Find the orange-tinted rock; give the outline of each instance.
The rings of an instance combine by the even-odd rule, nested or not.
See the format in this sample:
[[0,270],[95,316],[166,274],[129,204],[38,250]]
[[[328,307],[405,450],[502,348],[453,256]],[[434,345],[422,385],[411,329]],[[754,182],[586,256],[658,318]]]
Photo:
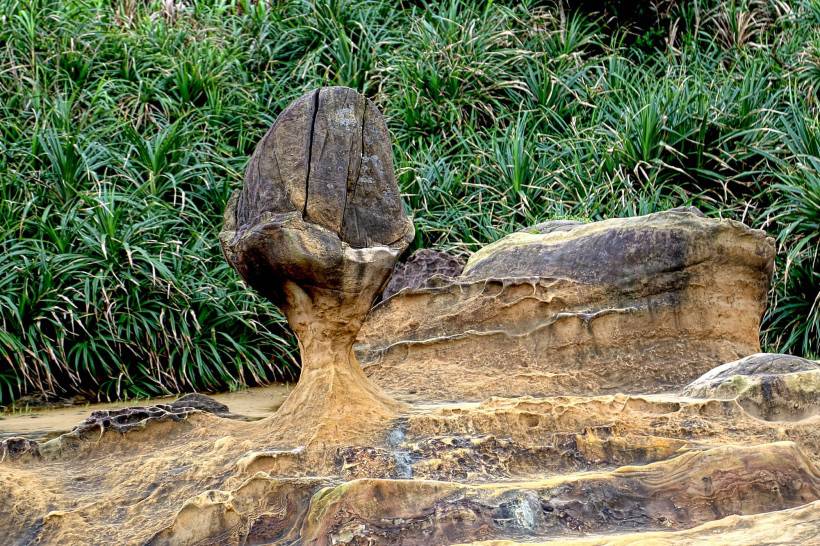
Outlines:
[[484,248],[471,257],[461,276],[422,290],[405,290],[373,308],[358,338],[357,351],[369,377],[394,394],[414,394],[423,399],[481,399],[489,393],[507,396],[659,391],[679,388],[714,366],[759,351],[758,333],[773,265],[774,242],[763,233],[733,221],[709,219],[685,210],[561,227],[540,233],[517,232]]
[[[384,426],[383,435],[363,444],[297,447],[271,435],[271,420],[247,422],[196,412],[184,420],[153,421],[124,435],[110,428],[94,435],[45,442],[47,454],[40,458],[8,458],[0,464],[0,531],[11,543],[76,544],[275,544],[304,543],[452,544],[483,540],[568,540],[594,534],[650,533],[693,528],[735,514],[773,513],[819,499],[820,428],[816,417],[774,424],[750,416],[736,401],[681,398],[672,395],[489,398],[486,402],[412,406]],[[801,527],[799,521],[784,516],[784,524]],[[799,531],[788,526],[783,536]]]
[[305,95],[283,112],[259,144],[248,165],[243,188],[232,196],[226,209],[220,239],[226,259],[250,286],[280,307],[299,340],[302,367],[299,384],[279,410],[270,435],[296,442],[335,442],[372,433],[379,423],[393,416],[400,405],[365,378],[351,348],[366,313],[385,284],[398,258],[413,238],[412,223],[404,214],[392,167],[392,152],[384,120],[374,105],[351,88],[330,87]]

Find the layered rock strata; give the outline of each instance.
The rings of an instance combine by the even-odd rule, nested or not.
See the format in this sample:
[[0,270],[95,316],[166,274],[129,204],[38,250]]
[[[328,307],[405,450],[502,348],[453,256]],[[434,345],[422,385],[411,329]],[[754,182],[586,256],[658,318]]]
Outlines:
[[471,256],[462,274],[452,279],[443,278],[418,290],[406,289],[372,308],[355,347],[369,377],[391,392],[433,400],[482,399],[488,392],[508,396],[660,391],[680,388],[715,366],[760,351],[758,332],[773,266],[774,244],[764,233],[734,221],[709,219],[688,209],[591,223],[561,222],[544,224],[534,230],[515,233],[483,248]]
[[[489,540],[564,541],[631,532],[637,542],[645,532],[655,540],[669,540],[688,529],[694,533],[707,522],[743,522],[753,528],[758,519],[801,527],[783,529],[784,534],[820,541],[820,526],[810,523],[801,526],[792,509],[820,499],[820,416],[774,423],[752,417],[736,400],[710,400],[661,395],[639,396],[616,395],[592,397],[492,398],[480,404],[417,405],[385,426],[382,438],[371,443],[337,446],[334,458],[315,459],[316,446],[294,447],[273,438],[265,421],[245,422],[199,411],[180,421],[153,421],[124,433],[108,428],[96,436],[68,437],[63,449],[50,449],[41,457],[20,457],[1,463],[0,528],[9,543],[80,544],[414,544],[445,545]],[[736,544],[756,544],[753,533]]]

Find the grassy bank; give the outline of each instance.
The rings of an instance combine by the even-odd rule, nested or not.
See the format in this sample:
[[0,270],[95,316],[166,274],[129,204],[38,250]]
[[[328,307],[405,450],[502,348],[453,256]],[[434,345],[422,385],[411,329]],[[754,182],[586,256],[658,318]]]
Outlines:
[[227,197],[240,183],[244,164],[256,142],[286,104],[310,88],[330,84],[354,86],[376,101],[389,119],[400,182],[417,227],[417,247],[440,247],[464,254],[523,226],[551,218],[578,217],[592,220],[695,204],[711,216],[735,218],[769,231],[778,240],[778,263],[763,340],[766,349],[812,356],[820,353],[820,115],[820,1],[686,2],[630,32],[628,15],[615,20],[565,11],[543,2],[314,2],[186,1],[173,7],[157,0],[4,0],[0,12],[0,404],[26,393],[62,394],[76,392],[108,398],[230,387],[291,377],[296,371],[294,342],[276,309],[245,289],[221,257],[216,238]]

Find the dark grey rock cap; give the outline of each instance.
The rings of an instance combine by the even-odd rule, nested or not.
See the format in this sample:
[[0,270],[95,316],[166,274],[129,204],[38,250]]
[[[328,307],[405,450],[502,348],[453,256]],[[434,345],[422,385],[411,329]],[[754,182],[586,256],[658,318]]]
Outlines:
[[353,89],[342,87],[328,87],[313,91],[299,98],[281,113],[266,135],[258,144],[247,167],[244,184],[236,209],[236,224],[238,229],[257,223],[263,213],[301,212],[305,222],[320,226],[338,235],[340,239],[354,248],[382,245],[389,246],[405,238],[412,228],[404,214],[397,183],[394,174],[390,138],[382,115],[371,101]]

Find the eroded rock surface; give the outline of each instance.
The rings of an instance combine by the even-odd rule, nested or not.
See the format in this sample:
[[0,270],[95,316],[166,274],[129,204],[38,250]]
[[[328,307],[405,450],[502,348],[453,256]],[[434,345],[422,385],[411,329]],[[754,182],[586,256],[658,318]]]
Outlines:
[[730,396],[736,395],[738,391],[733,381],[738,377],[749,378],[767,376],[775,376],[793,373],[815,371],[820,370],[820,366],[817,362],[790,355],[769,353],[757,353],[741,359],[721,365],[704,374],[684,388],[683,394],[687,396],[708,397],[718,397],[723,394]]
[[337,446],[334,458],[316,459],[314,448],[290,448],[271,437],[269,423],[224,419],[199,411],[182,421],[155,422],[124,435],[111,430],[83,439],[58,457],[9,459],[0,464],[0,512],[6,516],[0,523],[11,543],[82,544],[265,544],[417,544],[444,545],[484,540],[554,541],[587,540],[589,533],[673,541],[678,533],[705,533],[703,525],[714,521],[717,528],[735,522],[782,521],[784,536],[800,536],[807,544],[820,539],[820,527],[789,509],[820,499],[820,430],[818,417],[774,424],[755,418],[734,400],[679,398],[671,394],[646,396],[550,397],[491,398],[480,404],[417,405],[386,425],[383,438],[368,445]]
[[685,387],[681,393],[685,396],[704,398],[724,398],[735,399],[749,412],[763,419],[772,421],[801,419],[814,415],[820,415],[820,363],[789,355],[760,353],[722,365],[708,372]]
[[526,544],[528,546],[626,546],[631,545],[650,546],[678,546],[683,544],[695,546],[742,546],[779,545],[818,545],[818,528],[820,528],[820,500],[797,508],[762,514],[745,516],[734,515],[707,523],[685,531],[628,533],[616,535],[599,535],[576,539],[564,538],[546,541],[528,541],[524,543],[508,540],[493,540],[469,543],[474,546],[514,546]]
[[[393,169],[391,142],[382,115],[373,103],[352,89],[341,87],[330,87],[316,90],[304,95],[283,111],[258,145],[247,166],[243,188],[236,197],[237,202],[229,207],[231,214],[229,225],[235,224],[239,231],[262,228],[270,216],[295,212],[307,223],[331,232],[354,249],[396,244],[410,235],[413,230],[404,213]],[[242,268],[242,256],[229,241],[225,247],[232,264]]]
[[394,415],[401,405],[365,378],[351,347],[369,308],[382,289],[399,257],[415,234],[410,220],[404,214],[392,166],[392,151],[383,117],[371,102],[351,88],[321,88],[298,99],[281,114],[256,149],[248,165],[243,188],[229,200],[220,237],[226,259],[250,286],[281,308],[299,341],[302,368],[299,384],[278,412],[270,434],[293,441],[331,443],[368,434]]
[[21,437],[11,437],[0,441],[0,460],[10,459],[14,459],[25,456],[39,457],[40,455],[38,442],[36,441]]
[[[816,470],[792,444],[784,443],[757,448],[718,448],[704,452],[696,452],[641,467],[624,467],[611,472],[519,482],[470,485],[432,481],[357,480],[339,486],[314,497],[303,528],[302,539],[314,544],[355,543],[450,544],[476,538],[533,537],[548,535],[576,535],[586,532],[616,532],[635,528],[676,529],[689,527],[731,514],[755,514],[767,509],[786,509],[805,504],[820,497],[820,479]],[[740,476],[757,475],[759,479],[746,481]]]
[[376,306],[369,314],[356,348],[369,377],[392,392],[432,400],[483,399],[488,392],[501,395],[541,395],[619,392],[653,392],[679,388],[715,366],[759,351],[758,331],[773,265],[774,243],[764,233],[733,221],[709,219],[685,209],[632,218],[621,218],[586,224],[571,222],[548,223],[532,231],[514,233],[474,253],[460,276],[421,290],[405,290]]
[[88,437],[98,437],[108,431],[123,434],[137,430],[144,430],[153,423],[159,423],[168,421],[175,422],[185,419],[198,412],[205,412],[228,418],[240,417],[230,413],[228,407],[205,395],[195,393],[187,394],[168,404],[159,404],[148,406],[135,406],[118,409],[92,411],[89,416],[70,431],[44,443],[20,437],[13,437],[0,441],[0,458],[18,458],[26,456],[39,457],[64,450]]
[[73,429],[72,434],[81,436],[90,433],[99,433],[106,429],[123,434],[144,427],[151,422],[172,421],[178,421],[189,417],[193,412],[202,411],[219,415],[223,415],[229,412],[228,407],[204,395],[198,394],[188,394],[169,404],[161,404],[150,406],[137,406],[113,410],[93,411],[88,418]]
[[463,260],[446,252],[427,249],[420,249],[412,254],[405,262],[397,264],[388,283],[383,292],[382,298],[386,299],[404,289],[418,290],[428,286],[434,278],[439,278],[443,281],[461,274],[465,264]]

